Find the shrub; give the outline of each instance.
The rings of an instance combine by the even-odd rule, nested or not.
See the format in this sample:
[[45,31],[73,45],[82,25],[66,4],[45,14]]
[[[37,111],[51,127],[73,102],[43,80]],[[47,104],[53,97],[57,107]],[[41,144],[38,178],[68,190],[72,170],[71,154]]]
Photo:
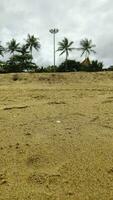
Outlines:
[[58,72],[72,72],[79,71],[80,65],[80,63],[75,61],[76,60],[67,60],[67,63],[66,61],[60,64],[58,68],[57,69]]
[[12,79],[14,81],[20,80],[19,79],[19,75],[17,74],[13,74]]

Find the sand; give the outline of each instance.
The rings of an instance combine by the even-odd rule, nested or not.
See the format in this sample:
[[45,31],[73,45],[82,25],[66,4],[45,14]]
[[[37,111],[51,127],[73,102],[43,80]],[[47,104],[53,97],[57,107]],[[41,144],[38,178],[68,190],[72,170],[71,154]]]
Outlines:
[[13,74],[0,75],[0,200],[113,200],[113,72],[102,72],[100,73],[87,73],[31,74],[18,74],[18,81],[13,81]]

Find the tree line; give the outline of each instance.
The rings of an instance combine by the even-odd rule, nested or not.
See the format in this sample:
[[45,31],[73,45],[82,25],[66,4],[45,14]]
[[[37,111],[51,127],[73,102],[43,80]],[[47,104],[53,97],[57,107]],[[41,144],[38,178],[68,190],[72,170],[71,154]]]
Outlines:
[[[38,53],[41,47],[41,46],[39,38],[38,38],[33,35],[28,34],[27,38],[24,43],[25,44],[16,43],[18,42],[14,39],[6,43],[6,47],[5,47],[0,43],[0,55],[2,58],[6,54],[8,54],[8,59],[4,61],[0,59],[0,72],[7,72],[5,73],[12,72],[22,72],[26,71],[43,72],[63,72],[84,71],[102,71],[103,67],[103,63],[96,60],[90,61],[89,55],[92,53],[96,53],[97,52],[93,49],[97,46],[96,45],[92,43],[92,40],[88,40],[87,38],[80,41],[80,46],[77,48],[73,47],[74,43],[73,41],[69,41],[66,37],[61,41],[58,44],[58,48],[56,51],[61,53],[58,55],[63,56],[61,55],[65,54],[65,60],[58,66],[39,67],[33,60],[33,49],[35,49]],[[75,50],[81,51],[81,56],[84,56],[84,60],[81,64],[79,61],[69,59],[69,54]],[[109,71],[113,69],[112,65],[109,69]]]

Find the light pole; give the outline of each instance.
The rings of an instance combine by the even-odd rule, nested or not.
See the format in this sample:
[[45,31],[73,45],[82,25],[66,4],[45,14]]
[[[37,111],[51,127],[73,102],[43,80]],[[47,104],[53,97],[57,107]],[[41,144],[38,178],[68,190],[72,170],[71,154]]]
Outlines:
[[49,32],[53,34],[53,51],[54,65],[54,72],[55,70],[55,34],[59,32],[59,30],[54,28],[55,29],[50,29]]

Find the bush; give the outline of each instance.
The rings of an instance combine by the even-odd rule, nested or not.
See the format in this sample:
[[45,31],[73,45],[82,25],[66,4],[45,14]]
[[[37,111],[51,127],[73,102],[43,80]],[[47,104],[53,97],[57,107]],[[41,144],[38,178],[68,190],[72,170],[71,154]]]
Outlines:
[[19,79],[19,75],[17,74],[13,74],[12,79],[14,81],[20,80]]
[[109,71],[113,71],[113,66],[111,66],[106,70]]
[[102,62],[98,62],[97,60],[93,61],[92,62],[92,63],[88,65],[81,64],[80,69],[80,71],[91,72],[95,72],[102,71],[103,65],[103,63]]
[[79,71],[80,67],[80,62],[78,62],[74,60],[67,60],[67,63],[66,61],[60,64],[58,68],[57,69],[58,72],[72,72]]
[[94,72],[101,71],[102,71],[103,67],[103,63],[102,62],[98,62],[98,60],[94,60],[96,61],[92,61],[92,63],[90,65],[90,70]]

